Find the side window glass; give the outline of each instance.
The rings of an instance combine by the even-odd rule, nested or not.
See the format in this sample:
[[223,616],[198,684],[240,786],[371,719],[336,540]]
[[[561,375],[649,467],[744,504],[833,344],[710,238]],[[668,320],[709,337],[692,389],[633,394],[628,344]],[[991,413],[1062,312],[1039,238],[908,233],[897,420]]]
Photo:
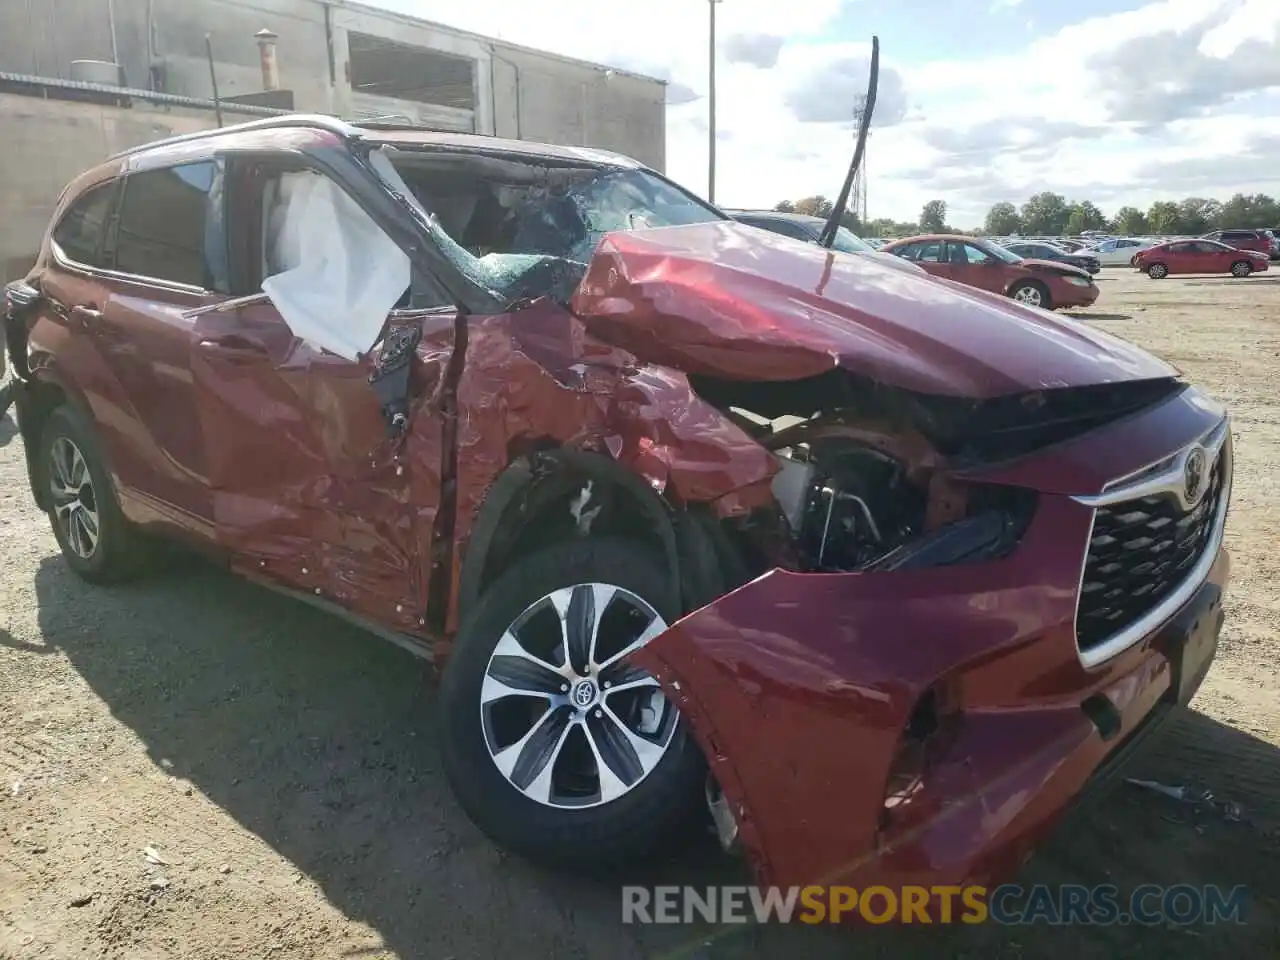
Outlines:
[[127,176],[115,242],[115,266],[120,272],[222,292],[229,292],[226,237],[223,219],[223,179],[220,161],[201,161],[163,169],[135,173]]
[[80,197],[67,211],[54,230],[53,239],[65,257],[71,261],[88,266],[103,266],[102,252],[106,229],[117,184],[113,181],[92,188]]
[[918,253],[915,258],[918,262],[939,263],[944,262],[944,257],[945,243],[938,241],[931,241],[921,244],[918,248]]
[[977,265],[989,262],[991,258],[984,252],[978,248],[970,244],[952,244],[958,254],[956,262],[963,264],[968,264]]

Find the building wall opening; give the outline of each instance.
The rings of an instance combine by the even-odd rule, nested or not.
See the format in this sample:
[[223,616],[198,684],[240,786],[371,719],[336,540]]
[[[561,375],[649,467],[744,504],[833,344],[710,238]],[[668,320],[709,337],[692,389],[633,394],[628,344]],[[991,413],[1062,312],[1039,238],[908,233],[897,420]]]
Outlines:
[[475,60],[400,43],[369,35],[351,32],[349,36],[350,79],[353,90],[360,94],[405,100],[463,110],[474,110],[476,106],[475,77]]

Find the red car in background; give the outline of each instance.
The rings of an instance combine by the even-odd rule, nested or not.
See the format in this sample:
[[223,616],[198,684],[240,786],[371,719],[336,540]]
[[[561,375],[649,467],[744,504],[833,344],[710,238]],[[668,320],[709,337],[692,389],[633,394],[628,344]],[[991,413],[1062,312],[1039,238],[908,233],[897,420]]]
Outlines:
[[930,274],[1008,297],[1023,304],[1051,310],[1064,307],[1089,307],[1098,299],[1099,291],[1088,271],[1067,264],[1045,260],[1025,259],[1002,246],[982,239],[956,235],[923,235],[887,244],[882,250],[902,257],[918,264]]
[[1271,230],[1265,229],[1241,229],[1237,230],[1218,230],[1199,239],[1218,242],[1238,250],[1251,250],[1264,254],[1270,259],[1280,256],[1280,244]]
[[1228,273],[1237,277],[1246,277],[1256,271],[1266,271],[1269,265],[1269,255],[1259,252],[1234,248],[1209,239],[1164,242],[1140,252],[1133,257],[1134,268],[1147,273],[1152,279],[1161,279],[1171,274],[1201,274]]

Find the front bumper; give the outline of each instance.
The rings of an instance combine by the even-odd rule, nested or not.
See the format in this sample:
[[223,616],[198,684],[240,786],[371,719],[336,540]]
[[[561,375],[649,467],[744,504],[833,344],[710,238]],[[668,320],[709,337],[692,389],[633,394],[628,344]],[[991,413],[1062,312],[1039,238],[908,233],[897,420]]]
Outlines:
[[[1004,560],[958,567],[854,574],[797,574],[774,570],[683,619],[633,658],[656,675],[689,721],[736,818],[741,842],[760,885],[989,885],[1011,875],[1122,745],[1150,719],[1193,696],[1215,654],[1230,558],[1217,547],[1209,572],[1171,617],[1126,649],[1090,668],[1076,647],[1075,616],[1083,552],[1089,542],[1093,511],[1061,489],[1042,493],[1037,513],[1017,552]],[[1028,460],[1006,471],[1006,482],[1036,480],[1036,489],[1097,487],[1202,436],[1219,414],[1194,396],[1184,396],[1080,442],[1073,454]],[[901,775],[919,706],[929,700],[946,705],[939,724],[917,752],[923,759]]]
[[1073,308],[1088,307],[1093,305],[1101,294],[1096,284],[1085,287],[1068,284],[1062,284],[1060,290],[1056,291],[1057,295],[1054,302],[1058,307]]

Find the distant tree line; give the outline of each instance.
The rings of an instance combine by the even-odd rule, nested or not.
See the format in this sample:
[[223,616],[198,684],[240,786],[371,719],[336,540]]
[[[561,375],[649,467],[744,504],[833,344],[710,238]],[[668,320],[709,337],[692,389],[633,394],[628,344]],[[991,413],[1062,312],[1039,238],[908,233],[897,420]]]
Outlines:
[[[1179,202],[1158,200],[1146,212],[1126,205],[1109,218],[1090,201],[1069,201],[1062,195],[1047,191],[1034,195],[1019,208],[1008,202],[996,203],[988,212],[982,229],[969,233],[1000,236],[1018,234],[1029,236],[1077,235],[1091,229],[1122,235],[1199,235],[1219,229],[1271,228],[1280,226],[1280,202],[1266,194],[1235,194],[1227,202],[1191,196]],[[933,199],[924,205],[918,222],[901,222],[886,218],[873,219],[864,224],[847,209],[841,216],[841,222],[860,236],[899,237],[920,233],[961,233],[947,225],[947,202]],[[795,201],[781,201],[774,210],[828,217],[834,204],[824,196],[814,196]]]

